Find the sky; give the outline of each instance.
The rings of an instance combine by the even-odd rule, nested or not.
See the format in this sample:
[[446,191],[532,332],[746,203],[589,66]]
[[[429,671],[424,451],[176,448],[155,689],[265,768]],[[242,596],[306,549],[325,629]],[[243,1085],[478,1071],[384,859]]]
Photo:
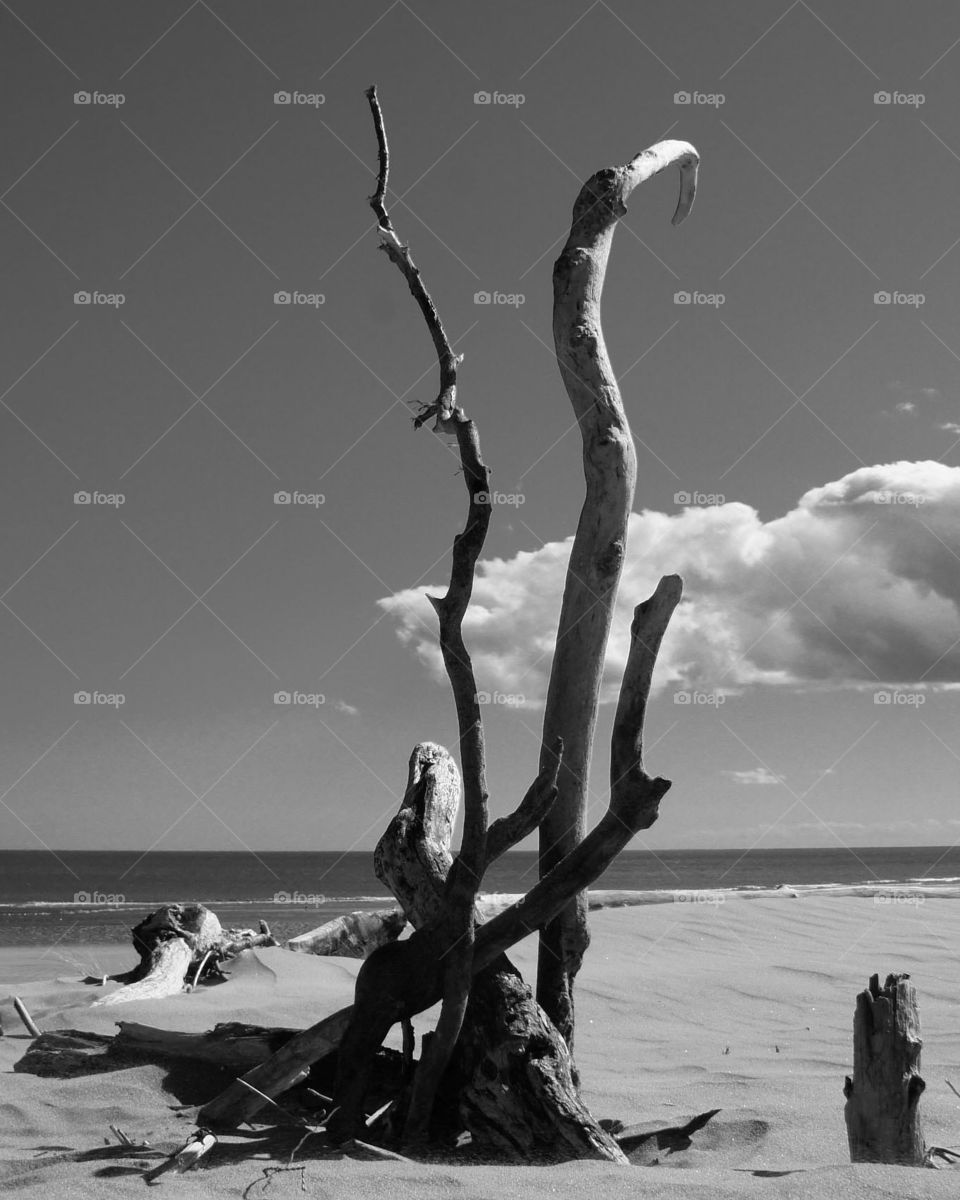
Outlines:
[[423,590],[443,591],[466,501],[453,447],[409,418],[438,388],[433,347],[401,276],[379,251],[370,208],[377,148],[364,89],[377,83],[392,150],[389,208],[463,357],[458,401],[476,422],[498,500],[464,631],[483,693],[492,817],[513,809],[535,774],[544,693],[570,541],[583,497],[579,434],[552,355],[550,274],[582,182],[666,136],[691,141],[701,154],[700,188],[691,218],[675,229],[676,172],[638,188],[615,236],[604,296],[604,330],[637,447],[639,475],[626,564],[605,671],[588,821],[606,808],[609,735],[632,609],[666,572],[683,575],[686,595],[664,642],[647,721],[647,766],[675,783],[638,848],[951,844],[960,838],[960,275],[960,11],[936,0],[667,2],[375,3],[5,0],[0,5],[2,121],[0,394],[1,532],[0,845],[20,849],[369,849],[399,804],[411,748],[422,739],[456,747],[456,721]]

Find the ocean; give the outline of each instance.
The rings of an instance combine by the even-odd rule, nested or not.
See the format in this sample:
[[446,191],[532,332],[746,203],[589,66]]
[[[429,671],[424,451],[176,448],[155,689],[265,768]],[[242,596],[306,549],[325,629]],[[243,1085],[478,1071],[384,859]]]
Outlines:
[[[255,927],[262,917],[281,940],[312,929],[345,912],[394,903],[373,872],[372,852],[228,852],[46,851],[0,851],[0,946],[78,945],[126,942],[141,917],[166,902],[199,900],[214,910],[225,927]],[[921,886],[927,895],[960,896],[960,847],[869,847],[865,848],[624,851],[593,888],[647,894],[651,903],[669,893],[762,890],[784,885],[804,889],[876,889]],[[535,851],[507,853],[490,868],[484,881],[484,893],[516,893],[528,890],[537,879]]]

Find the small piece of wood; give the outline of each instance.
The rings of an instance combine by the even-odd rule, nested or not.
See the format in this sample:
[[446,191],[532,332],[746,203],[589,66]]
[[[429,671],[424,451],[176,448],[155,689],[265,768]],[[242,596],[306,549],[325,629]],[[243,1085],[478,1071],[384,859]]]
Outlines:
[[23,1023],[27,1030],[33,1038],[37,1038],[41,1036],[41,1031],[34,1022],[22,1000],[18,997],[14,997],[14,1006]]
[[907,974],[889,974],[881,990],[877,974],[871,977],[868,988],[858,995],[854,1023],[854,1073],[844,1081],[845,1115],[851,1162],[878,1162],[923,1167],[926,1156],[918,1103],[926,1084],[919,1074],[922,1043],[915,990]]
[[313,930],[288,940],[287,950],[326,956],[337,956],[364,959],[374,950],[399,937],[406,925],[406,918],[401,908],[394,908],[374,911],[359,911],[342,915]]

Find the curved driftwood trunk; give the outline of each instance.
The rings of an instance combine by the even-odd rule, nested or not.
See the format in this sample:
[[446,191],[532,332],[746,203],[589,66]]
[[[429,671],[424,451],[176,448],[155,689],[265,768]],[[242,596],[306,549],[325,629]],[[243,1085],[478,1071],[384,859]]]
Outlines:
[[846,1077],[844,1089],[846,1123],[851,1161],[891,1163],[916,1166],[924,1165],[926,1153],[918,1103],[926,1084],[919,1074],[922,1043],[915,991],[906,974],[890,974],[881,990],[877,974],[871,977],[868,989],[858,995],[854,1024],[854,1078]]
[[[558,799],[540,827],[540,872],[546,874],[584,838],[586,795],[605,652],[626,547],[627,523],[635,490],[636,458],[631,432],[604,341],[601,320],[601,296],[614,229],[635,186],[673,164],[681,169],[681,194],[673,223],[679,223],[691,209],[696,186],[697,152],[686,142],[664,141],[643,152],[625,166],[599,171],[584,185],[575,203],[569,238],[554,267],[553,329],[558,366],[582,434],[586,494],[569,562],[544,717],[541,769],[548,761],[557,738],[563,739],[564,753],[558,779]],[[580,891],[540,935],[537,998],[572,1048],[574,1031],[573,983],[589,941],[585,892]]]
[[399,937],[408,923],[402,909],[385,909],[373,912],[358,911],[336,918],[313,930],[288,940],[285,947],[291,951],[326,956],[365,958],[376,949]]
[[190,984],[195,983],[208,962],[213,965],[253,946],[277,946],[265,922],[261,922],[260,931],[234,929],[224,930],[217,916],[201,904],[168,904],[149,915],[132,930],[134,946],[142,960],[132,971],[111,977],[126,986],[94,1002],[94,1006],[110,1006],[145,999],[154,999],[177,994]]
[[[468,1129],[477,1148],[520,1161],[535,1159],[600,1158],[620,1163],[626,1160],[613,1139],[598,1125],[577,1095],[566,1044],[537,1004],[530,989],[504,954],[474,979],[463,1027],[442,1091],[458,1106],[460,1128]],[[418,745],[412,754],[404,802],[375,849],[375,867],[378,877],[396,895],[412,925],[420,930],[441,920],[445,882],[453,860],[450,845],[460,794],[459,772],[445,749],[429,743]],[[341,1072],[355,1072],[355,1066],[344,1056]],[[440,1117],[448,1129],[452,1124],[448,1111]]]
[[216,915],[202,905],[171,904],[154,911],[132,930],[134,946],[142,960],[132,971],[115,978],[126,986],[94,1002],[94,1006],[110,1006],[137,1000],[159,998],[176,994],[183,990],[192,963],[199,964],[206,955],[217,946],[223,934],[222,926]]

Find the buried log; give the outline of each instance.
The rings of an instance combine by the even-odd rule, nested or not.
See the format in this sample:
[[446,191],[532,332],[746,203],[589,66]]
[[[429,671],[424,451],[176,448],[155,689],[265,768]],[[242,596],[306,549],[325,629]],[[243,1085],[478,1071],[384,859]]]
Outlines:
[[202,904],[167,904],[150,914],[132,930],[134,947],[140,955],[140,963],[130,971],[109,978],[125,986],[93,1002],[95,1007],[110,1006],[145,999],[156,999],[180,993],[186,985],[196,985],[204,971],[215,971],[219,963],[247,948],[278,945],[265,922],[260,922],[260,931],[231,929],[225,931],[216,915]]
[[871,977],[868,988],[858,995],[854,1023],[854,1056],[853,1077],[846,1076],[844,1087],[846,1102],[844,1111],[851,1161],[924,1166],[926,1152],[918,1103],[926,1085],[919,1073],[922,1044],[915,989],[906,974],[889,974],[881,990],[877,974]]
[[291,951],[326,956],[365,958],[374,950],[398,938],[405,928],[407,920],[402,909],[394,908],[371,912],[359,911],[340,916],[315,929],[287,940],[286,947]]

